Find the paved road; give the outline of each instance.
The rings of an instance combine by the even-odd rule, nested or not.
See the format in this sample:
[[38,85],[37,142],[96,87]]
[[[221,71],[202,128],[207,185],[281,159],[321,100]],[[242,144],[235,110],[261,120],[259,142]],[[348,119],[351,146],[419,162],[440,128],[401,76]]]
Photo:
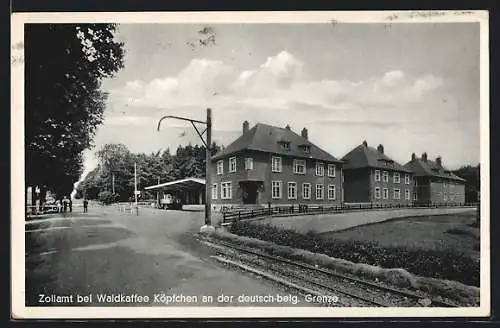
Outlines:
[[[139,297],[149,296],[148,305],[164,306],[166,301],[175,306],[204,305],[217,306],[266,305],[262,303],[239,303],[237,297],[241,295],[292,295],[290,302],[298,296],[292,292],[265,280],[225,267],[211,258],[212,251],[192,238],[203,222],[203,212],[187,212],[144,209],[140,216],[120,212],[114,207],[90,207],[89,213],[74,212],[70,215],[57,214],[45,219],[32,221],[26,224],[26,268],[26,306],[51,305],[67,306],[98,305],[131,305],[144,306]],[[102,303],[97,300],[98,294],[133,295],[128,299],[121,299],[119,303]],[[213,296],[213,303],[203,303],[203,295]],[[217,299],[221,295],[233,296],[233,301]],[[293,306],[293,303],[270,303],[269,305]],[[40,302],[43,294],[47,302]],[[83,302],[77,303],[78,294]],[[298,303],[299,307],[311,304]],[[169,297],[162,298],[162,293]],[[155,300],[155,294],[160,297]]]
[[392,219],[414,216],[427,216],[460,213],[475,210],[470,208],[427,208],[417,209],[400,209],[378,210],[331,214],[297,216],[279,217],[268,218],[254,222],[268,224],[286,229],[291,229],[305,233],[309,231],[320,233],[343,230],[362,225],[377,223]]

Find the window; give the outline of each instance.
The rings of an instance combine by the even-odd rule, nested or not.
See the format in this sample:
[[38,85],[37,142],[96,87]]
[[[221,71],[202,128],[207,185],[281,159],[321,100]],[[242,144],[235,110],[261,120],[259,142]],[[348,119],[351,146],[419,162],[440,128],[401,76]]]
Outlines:
[[381,181],[381,177],[380,170],[375,170],[375,181]]
[[280,199],[281,197],[281,188],[282,182],[280,181],[272,181],[272,198],[275,199]]
[[284,150],[289,150],[290,148],[290,143],[288,142],[284,142],[283,141],[282,146]]
[[318,162],[316,164],[316,175],[319,176],[324,176],[324,163]]
[[236,157],[232,157],[230,158],[229,159],[229,172],[236,172]]
[[311,184],[309,183],[303,183],[302,188],[302,195],[303,199],[310,199],[311,189]]
[[389,193],[388,188],[384,188],[383,191],[383,199],[388,199],[389,197]]
[[383,171],[383,182],[388,182],[389,176],[389,172],[387,171]]
[[328,188],[328,199],[331,200],[335,200],[336,196],[336,186],[334,185],[329,185]]
[[223,160],[219,160],[217,163],[217,175],[222,175],[223,173]]
[[405,177],[405,184],[409,185],[410,183],[410,175],[406,174]]
[[293,173],[298,174],[305,174],[306,172],[306,161],[304,160],[294,160]]
[[248,157],[248,158],[245,159],[245,169],[248,170],[253,170],[253,158]]
[[232,197],[232,183],[230,182],[222,182],[221,185],[221,199],[231,199]]
[[405,191],[405,198],[406,200],[410,200],[410,191],[411,190],[407,189]]
[[381,191],[379,187],[376,187],[375,190],[375,197],[376,199],[380,199],[381,197]]
[[310,153],[310,146],[308,145],[304,145],[301,147],[305,153]]
[[217,183],[214,183],[212,186],[212,199],[216,200],[218,195],[217,190],[218,192],[217,187]]
[[393,199],[398,199],[396,200],[400,199],[400,189],[396,189],[398,188],[394,189],[393,194]]
[[417,198],[417,193],[415,190],[413,197],[414,196],[413,198],[416,202]]
[[281,157],[272,157],[272,172],[281,172],[282,170],[282,164]]
[[297,199],[297,183],[295,182],[288,182],[288,199]]
[[396,183],[400,183],[400,173],[398,172],[394,172],[393,177],[393,182]]
[[316,199],[318,200],[322,200],[324,197],[324,188],[323,184],[316,184]]
[[328,164],[328,176],[331,177],[335,177],[336,175],[336,168],[335,164]]

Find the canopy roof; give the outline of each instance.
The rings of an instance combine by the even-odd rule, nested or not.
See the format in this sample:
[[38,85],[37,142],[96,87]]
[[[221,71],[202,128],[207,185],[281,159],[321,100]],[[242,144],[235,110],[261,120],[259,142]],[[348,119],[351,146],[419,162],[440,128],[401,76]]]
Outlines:
[[187,178],[179,180],[172,181],[151,186],[145,187],[145,190],[168,191],[195,190],[199,190],[200,188],[205,186],[205,179],[195,178]]

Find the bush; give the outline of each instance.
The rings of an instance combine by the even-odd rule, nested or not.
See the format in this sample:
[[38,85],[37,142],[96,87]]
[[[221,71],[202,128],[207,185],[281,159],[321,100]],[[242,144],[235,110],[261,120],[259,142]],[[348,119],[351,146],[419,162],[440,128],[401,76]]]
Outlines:
[[107,191],[103,191],[99,193],[98,196],[99,201],[106,205],[110,204],[119,200],[119,194],[114,194],[111,192]]
[[275,244],[297,248],[317,253],[321,253],[331,257],[339,258],[358,263],[364,263],[385,268],[401,268],[417,275],[458,281],[468,285],[479,286],[479,262],[460,254],[451,251],[435,250],[415,250],[404,247],[381,247],[376,243],[372,243],[353,240],[339,240],[322,238],[314,233],[301,234],[293,230],[287,230],[268,225],[258,224],[246,221],[240,221],[231,225],[230,232],[234,234],[245,236],[275,243]]

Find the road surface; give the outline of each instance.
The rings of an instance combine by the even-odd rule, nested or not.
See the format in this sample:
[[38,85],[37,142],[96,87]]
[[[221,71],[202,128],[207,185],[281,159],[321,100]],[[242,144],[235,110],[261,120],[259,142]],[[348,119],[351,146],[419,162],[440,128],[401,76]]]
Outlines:
[[292,291],[258,277],[226,267],[212,259],[213,251],[192,238],[203,223],[203,212],[167,211],[144,208],[139,216],[118,211],[115,207],[93,206],[84,214],[80,208],[70,214],[56,214],[44,219],[31,221],[26,224],[26,306],[54,305],[59,306],[101,306],[105,305],[120,306],[163,306],[167,305],[180,306],[200,305],[217,306],[240,306],[244,305],[263,306],[262,300],[255,302],[239,296],[255,296],[274,295],[274,303],[267,298],[267,305],[286,306],[309,306],[295,301],[303,299]]

